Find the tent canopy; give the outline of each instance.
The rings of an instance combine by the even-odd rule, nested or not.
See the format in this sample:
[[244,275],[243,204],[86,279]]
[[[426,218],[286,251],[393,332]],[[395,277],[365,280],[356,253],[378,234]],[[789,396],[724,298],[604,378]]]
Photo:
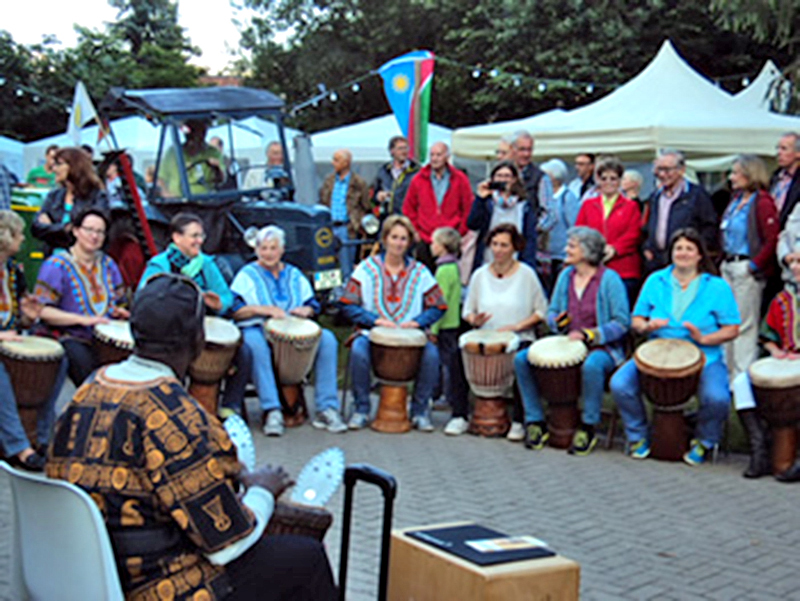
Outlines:
[[773,61],[768,60],[764,65],[756,78],[749,85],[734,96],[734,100],[742,107],[769,111],[771,102],[774,97],[778,99],[788,97],[791,85],[789,81],[784,79],[781,71]]
[[0,161],[10,170],[21,179],[24,179],[26,172],[23,171],[23,163],[24,143],[5,136],[0,136]]
[[[784,116],[744,107],[689,66],[678,54],[670,42],[666,40],[654,59],[637,75],[625,84],[603,98],[586,106],[552,116],[530,131],[536,137],[535,154],[537,158],[572,156],[581,152],[612,153],[627,161],[650,161],[660,148],[678,148],[690,158],[703,158],[729,156],[744,152],[772,156],[776,141],[782,132],[800,127],[800,118]],[[456,130],[453,135],[455,153],[460,156],[482,159],[492,155],[485,146],[478,146],[461,130]]]
[[[397,122],[392,113],[387,115],[371,119],[358,123],[319,132],[311,136],[313,154],[315,162],[328,162],[335,151],[344,148],[348,149],[352,153],[354,162],[383,162],[389,160],[388,142],[391,137],[402,134]],[[429,147],[437,142],[444,142],[450,146],[452,130],[430,122],[428,134],[428,143]]]

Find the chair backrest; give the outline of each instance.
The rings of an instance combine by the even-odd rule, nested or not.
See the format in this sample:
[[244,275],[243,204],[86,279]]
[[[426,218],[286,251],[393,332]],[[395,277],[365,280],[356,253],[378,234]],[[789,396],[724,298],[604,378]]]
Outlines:
[[89,495],[81,489],[69,483],[19,471],[0,461],[0,470],[10,474],[21,557],[23,581],[30,599],[46,601],[52,599],[63,601],[123,601],[124,599],[109,537],[101,512]]

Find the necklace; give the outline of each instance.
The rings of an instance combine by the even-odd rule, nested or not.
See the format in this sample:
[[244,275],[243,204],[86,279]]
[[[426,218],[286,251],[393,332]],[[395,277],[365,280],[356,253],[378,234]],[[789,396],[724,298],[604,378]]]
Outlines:
[[513,270],[515,264],[512,260],[512,262],[508,264],[508,268],[501,270],[499,265],[495,263],[492,264],[492,270],[498,279],[502,279],[503,277],[507,275]]

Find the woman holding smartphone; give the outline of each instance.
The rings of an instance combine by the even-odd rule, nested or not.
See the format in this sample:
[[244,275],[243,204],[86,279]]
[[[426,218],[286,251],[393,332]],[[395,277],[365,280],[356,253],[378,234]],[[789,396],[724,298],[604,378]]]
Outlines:
[[504,161],[499,163],[492,169],[489,180],[481,182],[477,187],[475,200],[467,220],[467,227],[478,232],[478,240],[472,272],[482,265],[493,261],[493,255],[487,244],[486,234],[502,223],[511,223],[521,233],[525,241],[524,249],[519,253],[518,259],[535,269],[537,215],[525,198],[525,189],[521,181],[517,168],[512,162]]

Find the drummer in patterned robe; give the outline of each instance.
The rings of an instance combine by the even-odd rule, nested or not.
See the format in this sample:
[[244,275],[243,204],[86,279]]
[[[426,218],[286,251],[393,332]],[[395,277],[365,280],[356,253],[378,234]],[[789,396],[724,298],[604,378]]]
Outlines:
[[[569,454],[588,455],[597,443],[595,428],[600,421],[605,379],[625,359],[624,339],[630,327],[629,303],[624,283],[619,275],[602,264],[606,240],[598,231],[588,227],[575,227],[568,230],[565,254],[565,269],[560,273],[556,282],[547,316],[548,324],[552,330],[562,332],[573,340],[580,340],[587,345],[589,352],[581,367],[583,404],[581,420],[568,450]],[[522,350],[515,356],[515,370],[525,409],[525,447],[537,450],[542,449],[549,437],[543,409],[533,372],[527,357],[527,350]]]
[[[705,354],[705,365],[700,377],[698,396],[700,404],[694,441],[683,459],[687,464],[695,466],[705,462],[710,450],[721,440],[723,425],[728,416],[731,398],[727,368],[723,359],[722,345],[738,336],[741,318],[730,286],[717,275],[701,237],[693,228],[682,228],[674,233],[669,246],[671,265],[650,275],[643,286],[633,311],[632,328],[639,334],[645,334],[652,338],[667,338],[683,340],[693,343]],[[632,458],[645,459],[650,452],[646,411],[641,396],[639,372],[634,361],[629,360],[619,368],[611,378],[610,387],[624,424]]]
[[[27,295],[25,279],[20,266],[11,258],[19,249],[24,239],[25,224],[17,214],[3,209],[0,213],[0,341],[21,340],[18,330],[38,320],[42,307],[36,298]],[[44,457],[38,450],[48,445],[55,417],[55,405],[66,376],[67,360],[62,357],[61,366],[52,392],[40,410],[37,419],[37,440],[29,441],[19,416],[16,400],[9,375],[2,362],[0,362],[0,447],[12,465],[30,471],[41,471],[44,466]]]
[[[800,356],[800,243],[783,260],[792,278],[771,302],[761,327],[760,337],[763,348],[775,359],[799,362]],[[765,428],[756,410],[756,403],[748,372],[742,372],[733,381],[734,406],[748,436],[751,449],[750,463],[743,476],[747,478],[755,478],[772,473],[772,469]],[[784,482],[800,482],[800,461],[786,471],[775,475],[776,480]]]
[[129,601],[182,600],[267,600],[332,601],[336,596],[329,565],[322,544],[308,537],[263,535],[277,499],[291,482],[284,470],[263,467],[248,473],[237,460],[236,449],[222,426],[194,401],[181,385],[184,373],[204,346],[202,291],[186,277],[163,273],[154,277],[137,293],[131,319],[135,353],[124,362],[100,368],[78,391],[57,423],[46,466],[47,476],[70,481],[88,492],[102,512],[112,541],[123,591]]
[[[409,218],[393,214],[385,220],[381,232],[383,252],[368,258],[358,265],[348,283],[340,304],[343,315],[361,330],[368,330],[374,326],[397,328],[426,329],[442,317],[447,307],[441,290],[428,268],[410,257],[408,253],[417,237]],[[370,342],[364,331],[354,339],[351,351],[351,360],[355,409],[347,425],[351,429],[362,429],[369,423],[370,405]],[[439,376],[439,355],[435,345],[428,341],[424,349],[411,407],[412,425],[420,431],[433,431],[429,413],[430,400]]]
[[[191,213],[177,213],[170,222],[171,243],[165,251],[150,259],[140,280],[139,287],[143,286],[149,277],[158,273],[170,273],[181,274],[191,279],[201,288],[206,309],[209,314],[229,319],[235,311],[243,305],[243,301],[232,293],[221,271],[212,257],[201,252],[202,246],[206,238],[202,221],[199,216]],[[221,406],[227,409],[239,409],[242,405],[246,386],[250,376],[252,357],[248,346],[240,345],[234,358],[235,373],[226,379]]]
[[59,249],[43,263],[38,274],[35,294],[44,306],[41,312],[41,320],[58,339],[64,347],[68,362],[68,374],[73,383],[78,387],[99,365],[98,357],[92,345],[93,327],[101,323],[107,323],[109,319],[127,319],[130,313],[122,306],[126,301],[123,279],[114,260],[102,251],[109,225],[108,217],[102,210],[90,207],[76,214],[73,220],[71,230],[76,242],[68,249]]
[[[292,315],[309,319],[320,312],[320,308],[308,279],[298,268],[282,261],[285,248],[285,232],[277,226],[267,226],[259,231],[256,238],[257,261],[248,264],[238,272],[231,285],[232,291],[243,299],[246,305],[237,310],[234,316],[242,330],[243,337],[253,356],[252,372],[262,409],[265,413],[263,431],[267,436],[279,436],[283,434],[284,424],[272,363],[272,353],[263,331],[264,320]],[[323,329],[314,365],[315,375],[315,397],[316,415],[312,423],[314,427],[336,433],[346,432],[347,428],[341,418],[337,390],[337,354],[338,344],[332,332]]]

